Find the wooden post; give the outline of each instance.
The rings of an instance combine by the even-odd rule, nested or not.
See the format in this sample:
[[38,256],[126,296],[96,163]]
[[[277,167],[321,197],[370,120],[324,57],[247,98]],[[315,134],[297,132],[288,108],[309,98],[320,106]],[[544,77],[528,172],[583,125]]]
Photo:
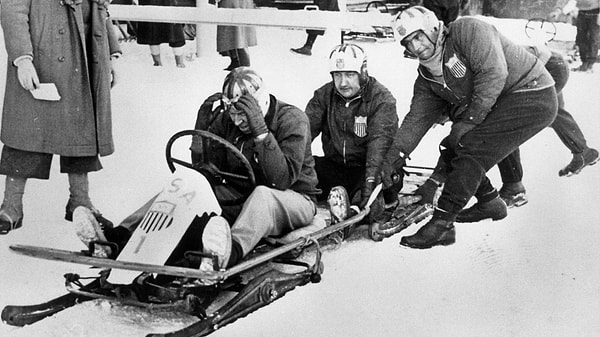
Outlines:
[[[196,23],[196,56],[199,57],[206,56],[210,54],[216,52],[216,48],[217,47],[213,48],[216,43],[216,26],[214,25],[203,23]],[[207,0],[196,0],[196,6],[206,8],[206,6],[210,6]]]

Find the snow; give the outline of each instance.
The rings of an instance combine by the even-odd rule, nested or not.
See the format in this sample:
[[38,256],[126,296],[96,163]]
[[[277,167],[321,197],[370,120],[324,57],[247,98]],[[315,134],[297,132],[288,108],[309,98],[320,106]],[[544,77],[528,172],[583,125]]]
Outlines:
[[[509,217],[500,221],[457,225],[457,243],[422,251],[399,247],[400,236],[412,234],[419,226],[414,226],[382,242],[363,240],[344,244],[338,249],[324,253],[325,271],[321,282],[300,287],[273,303],[215,332],[213,336],[474,336],[600,336],[600,251],[597,247],[600,235],[600,216],[596,209],[600,194],[599,166],[589,167],[575,177],[558,178],[557,171],[569,162],[571,155],[551,129],[546,129],[522,147],[525,182],[530,200],[526,206],[509,210]],[[102,159],[104,170],[90,175],[92,200],[105,216],[116,221],[122,219],[158,191],[169,174],[164,158],[164,147],[170,136],[179,131],[193,127],[197,109],[205,97],[220,89],[228,61],[214,52],[214,27],[203,28],[209,42],[202,55],[183,69],[176,68],[171,51],[163,44],[163,67],[153,67],[147,47],[124,42],[125,55],[121,60],[121,83],[113,89],[115,154]],[[55,159],[49,181],[29,181],[25,196],[25,222],[22,228],[0,238],[0,307],[10,304],[34,304],[64,293],[63,273],[75,272],[88,276],[97,274],[85,266],[34,259],[9,252],[8,245],[26,244],[76,250],[84,248],[74,235],[71,224],[62,219],[69,192],[66,176],[59,173]],[[301,46],[306,34],[300,30],[258,29],[259,45],[250,49],[252,64],[263,76],[270,90],[281,99],[303,108],[315,89],[330,79],[326,69],[326,54],[340,39],[330,32],[317,40],[312,58],[291,54],[288,48]],[[175,330],[193,322],[193,318],[94,301],[82,304],[27,327],[17,328],[0,323],[0,336],[143,336],[150,332]],[[397,43],[359,42],[369,54],[369,72],[390,88],[397,99],[400,118],[408,110],[416,68],[416,61],[404,59]],[[594,74],[573,73],[564,91],[567,107],[582,127],[590,146],[600,146],[600,122],[597,93],[600,76],[598,69]],[[447,126],[434,128],[415,151],[411,164],[433,166],[437,157],[437,143],[448,131]],[[525,21],[487,18],[511,37],[522,40]],[[560,34],[566,41],[573,41],[573,26],[560,26]],[[497,169],[489,172],[493,182],[500,184]],[[2,61],[6,60],[5,48],[0,48]],[[0,77],[7,76],[3,68]]]

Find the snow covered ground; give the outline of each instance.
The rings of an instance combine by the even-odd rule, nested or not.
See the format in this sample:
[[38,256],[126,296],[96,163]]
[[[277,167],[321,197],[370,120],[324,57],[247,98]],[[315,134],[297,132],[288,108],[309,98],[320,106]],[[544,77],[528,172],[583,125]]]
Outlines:
[[[579,336],[600,336],[600,214],[596,208],[600,199],[600,165],[585,169],[579,176],[559,179],[557,171],[569,162],[571,155],[551,129],[546,129],[521,148],[530,203],[520,208],[511,209],[507,218],[500,221],[457,225],[457,243],[451,246],[421,251],[399,247],[400,236],[416,232],[416,226],[378,243],[365,240],[349,243],[324,255],[325,271],[321,283],[300,287],[275,302],[216,332],[214,336],[404,336],[419,337],[448,336]],[[125,55],[121,60],[121,82],[113,91],[115,154],[102,159],[105,169],[91,175],[91,196],[96,205],[108,218],[119,221],[160,189],[169,172],[164,159],[164,145],[172,134],[193,127],[197,109],[205,97],[219,90],[229,60],[214,53],[214,26],[203,30],[211,43],[200,57],[183,69],[176,69],[171,51],[163,45],[164,67],[153,67],[147,48],[133,43],[123,43]],[[56,160],[49,181],[29,181],[25,194],[24,227],[0,238],[0,305],[39,303],[65,292],[62,274],[70,272],[94,275],[87,267],[34,259],[10,253],[8,245],[27,244],[77,250],[85,248],[74,236],[71,224],[62,219],[69,192],[66,176],[59,174]],[[312,58],[290,54],[289,48],[301,46],[306,34],[299,30],[258,29],[259,45],[250,50],[253,65],[263,76],[271,91],[280,98],[303,108],[315,88],[330,80],[326,66],[326,54],[339,40],[328,33],[317,40]],[[185,316],[151,313],[94,300],[27,327],[17,328],[0,323],[0,336],[143,336],[149,332],[174,330],[195,320]],[[363,43],[369,57],[369,72],[390,88],[397,99],[400,118],[407,112],[417,62],[402,58],[402,52],[396,43]],[[591,146],[600,147],[600,110],[597,96],[600,73],[598,65],[594,74],[573,73],[564,92],[567,106],[580,124]],[[411,164],[433,166],[437,157],[437,143],[448,131],[447,127],[438,127],[428,134],[414,154]],[[524,20],[492,20],[515,40],[523,37]],[[573,28],[560,26],[564,40],[573,40]],[[493,180],[499,184],[497,169],[489,172]],[[1,63],[6,60],[4,48],[0,48]],[[0,82],[7,75],[1,69]]]

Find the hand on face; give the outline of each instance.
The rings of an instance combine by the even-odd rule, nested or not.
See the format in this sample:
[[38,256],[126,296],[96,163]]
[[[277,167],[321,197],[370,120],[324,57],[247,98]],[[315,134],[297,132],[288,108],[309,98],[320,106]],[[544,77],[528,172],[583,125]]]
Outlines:
[[[236,109],[244,114],[246,118],[248,128],[250,132],[255,137],[268,133],[268,129],[265,123],[263,113],[261,108],[257,100],[250,94],[246,93],[239,98],[233,105]],[[243,131],[244,131],[241,126],[237,126]]]

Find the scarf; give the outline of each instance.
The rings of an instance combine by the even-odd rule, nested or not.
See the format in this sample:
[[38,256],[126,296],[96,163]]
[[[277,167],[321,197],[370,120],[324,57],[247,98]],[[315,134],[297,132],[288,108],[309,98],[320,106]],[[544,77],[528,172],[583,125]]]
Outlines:
[[419,63],[428,69],[434,77],[441,77],[443,73],[442,65],[443,61],[442,57],[443,47],[447,34],[448,34],[447,29],[444,25],[440,20],[437,39],[435,43],[435,47],[434,54],[430,58],[425,60],[419,59]]

